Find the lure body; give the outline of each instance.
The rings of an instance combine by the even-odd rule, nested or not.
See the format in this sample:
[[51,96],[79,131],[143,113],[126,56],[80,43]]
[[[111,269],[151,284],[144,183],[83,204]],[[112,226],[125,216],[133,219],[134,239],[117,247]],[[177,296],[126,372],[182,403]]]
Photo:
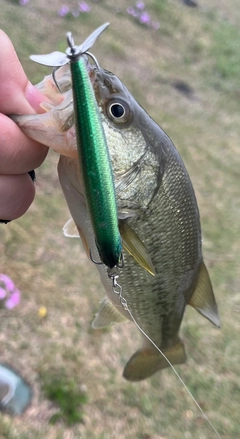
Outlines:
[[76,59],[70,60],[76,133],[77,144],[80,167],[80,173],[82,176],[88,208],[95,236],[97,246],[101,260],[107,266],[111,268],[119,264],[122,249],[120,233],[118,227],[118,218],[113,174],[108,150],[106,137],[102,125],[101,118],[86,66],[85,56],[81,55]]

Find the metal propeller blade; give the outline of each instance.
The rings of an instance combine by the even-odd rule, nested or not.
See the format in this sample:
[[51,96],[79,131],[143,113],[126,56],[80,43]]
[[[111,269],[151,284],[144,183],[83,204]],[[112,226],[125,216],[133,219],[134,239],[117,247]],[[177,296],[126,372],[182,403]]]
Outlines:
[[54,51],[54,52],[48,54],[38,55],[32,55],[31,54],[30,59],[39,64],[52,67],[59,67],[64,65],[68,63],[69,61],[67,55],[63,53],[58,51]]
[[[51,53],[42,55],[30,55],[30,59],[39,64],[52,67],[60,67],[68,63],[71,57],[69,52],[67,48],[67,53],[63,53],[59,51],[55,51]],[[105,29],[110,23],[105,23],[94,31],[80,46],[74,46],[75,53],[83,54],[89,50],[93,45],[98,37]],[[70,33],[68,33],[67,37],[68,45],[70,40]],[[71,39],[72,45],[73,43],[73,39]]]
[[78,46],[80,53],[84,53],[90,49],[94,44],[96,40],[99,36],[105,29],[109,24],[110,23],[105,23],[94,31],[80,46]]

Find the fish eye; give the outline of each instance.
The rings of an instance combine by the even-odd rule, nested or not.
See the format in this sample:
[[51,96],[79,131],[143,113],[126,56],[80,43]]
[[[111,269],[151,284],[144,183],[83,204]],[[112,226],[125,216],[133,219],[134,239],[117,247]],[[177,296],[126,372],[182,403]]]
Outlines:
[[109,107],[109,111],[114,118],[120,118],[124,116],[125,112],[125,110],[122,104],[118,103],[114,103]]
[[108,102],[107,107],[107,114],[108,116],[113,122],[118,123],[125,123],[129,121],[131,114],[130,109],[128,103],[121,99],[115,98],[115,99]]

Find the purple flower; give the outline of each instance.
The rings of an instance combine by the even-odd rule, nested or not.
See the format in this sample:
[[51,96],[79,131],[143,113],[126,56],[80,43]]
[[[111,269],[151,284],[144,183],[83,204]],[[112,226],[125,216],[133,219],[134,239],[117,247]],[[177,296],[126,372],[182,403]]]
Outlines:
[[79,6],[79,10],[82,12],[88,12],[92,9],[91,8],[87,3],[83,1],[84,2],[82,2],[78,4]]
[[4,299],[6,296],[6,291],[2,288],[0,288],[0,300]]
[[28,0],[19,0],[19,5],[24,6],[30,1]]
[[136,4],[136,8],[140,10],[143,10],[145,7],[145,3],[144,2],[140,0],[141,1],[137,1]]
[[5,308],[10,309],[12,309],[18,305],[19,305],[20,301],[21,294],[19,290],[17,289],[15,289],[15,290],[11,295],[6,301],[5,304]]
[[151,18],[149,14],[147,13],[149,12],[143,11],[139,16],[139,22],[142,24],[146,24],[146,25],[150,24],[151,20]]
[[58,11],[58,14],[62,17],[66,16],[69,12],[69,7],[67,5],[63,5]]
[[0,273],[0,301],[3,301],[3,306],[8,309],[12,309],[20,303],[20,298],[21,294],[20,292],[15,286],[14,282],[6,275],[2,273]]
[[130,6],[130,7],[127,8],[127,12],[128,14],[133,16],[134,17],[138,17],[139,13],[135,8]]
[[15,288],[15,284],[13,282],[7,275],[3,274],[0,273],[0,285],[3,284],[3,288],[4,287],[10,292],[12,292]]

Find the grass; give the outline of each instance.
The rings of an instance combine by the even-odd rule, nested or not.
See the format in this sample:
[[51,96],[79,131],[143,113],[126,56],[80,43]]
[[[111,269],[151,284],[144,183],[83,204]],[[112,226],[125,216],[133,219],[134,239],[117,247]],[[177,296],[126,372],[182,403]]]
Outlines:
[[64,370],[56,371],[48,371],[48,370],[40,374],[41,381],[43,382],[42,390],[47,398],[57,404],[59,411],[52,416],[49,421],[52,425],[62,420],[65,424],[70,426],[74,424],[83,422],[83,418],[82,407],[87,401],[87,397],[85,393],[77,388],[77,384],[75,380],[71,379],[67,376],[65,376]]
[[[157,31],[142,27],[124,12],[130,2],[122,1],[117,12],[114,0],[91,3],[92,11],[84,17],[63,19],[56,14],[61,2],[31,1],[23,8],[15,2],[4,1],[1,11],[0,25],[10,36],[27,73],[33,82],[39,81],[49,70],[35,65],[28,60],[30,54],[65,49],[65,32],[71,30],[79,42],[100,24],[108,20],[112,24],[93,48],[101,65],[117,74],[143,106],[171,137],[181,153],[193,182],[201,213],[205,261],[209,269],[219,307],[222,324],[221,330],[215,329],[191,308],[187,309],[181,331],[188,353],[188,362],[177,370],[224,439],[235,439],[240,436],[238,408],[240,395],[239,314],[240,310],[239,215],[239,136],[239,47],[238,10],[236,0],[211,1],[202,0],[200,8],[188,8],[177,0],[149,1],[148,7],[151,14],[155,14],[161,25]],[[124,324],[105,330],[93,331],[90,325],[104,292],[94,268],[88,261],[79,240],[67,240],[62,234],[61,230],[69,215],[58,181],[56,169],[58,157],[52,151],[37,173],[37,196],[28,213],[20,219],[0,228],[0,271],[10,275],[22,293],[21,305],[12,311],[0,310],[0,358],[20,370],[32,385],[34,392],[33,403],[22,417],[12,418],[5,414],[0,414],[0,439],[54,438],[117,439],[178,439],[196,437],[203,439],[212,439],[216,437],[199,413],[171,370],[166,370],[139,384],[128,383],[121,376],[125,363],[140,344],[140,337],[132,324]],[[182,81],[193,89],[190,98],[172,85],[177,81]],[[41,305],[47,308],[46,318],[40,318],[38,312]]]

